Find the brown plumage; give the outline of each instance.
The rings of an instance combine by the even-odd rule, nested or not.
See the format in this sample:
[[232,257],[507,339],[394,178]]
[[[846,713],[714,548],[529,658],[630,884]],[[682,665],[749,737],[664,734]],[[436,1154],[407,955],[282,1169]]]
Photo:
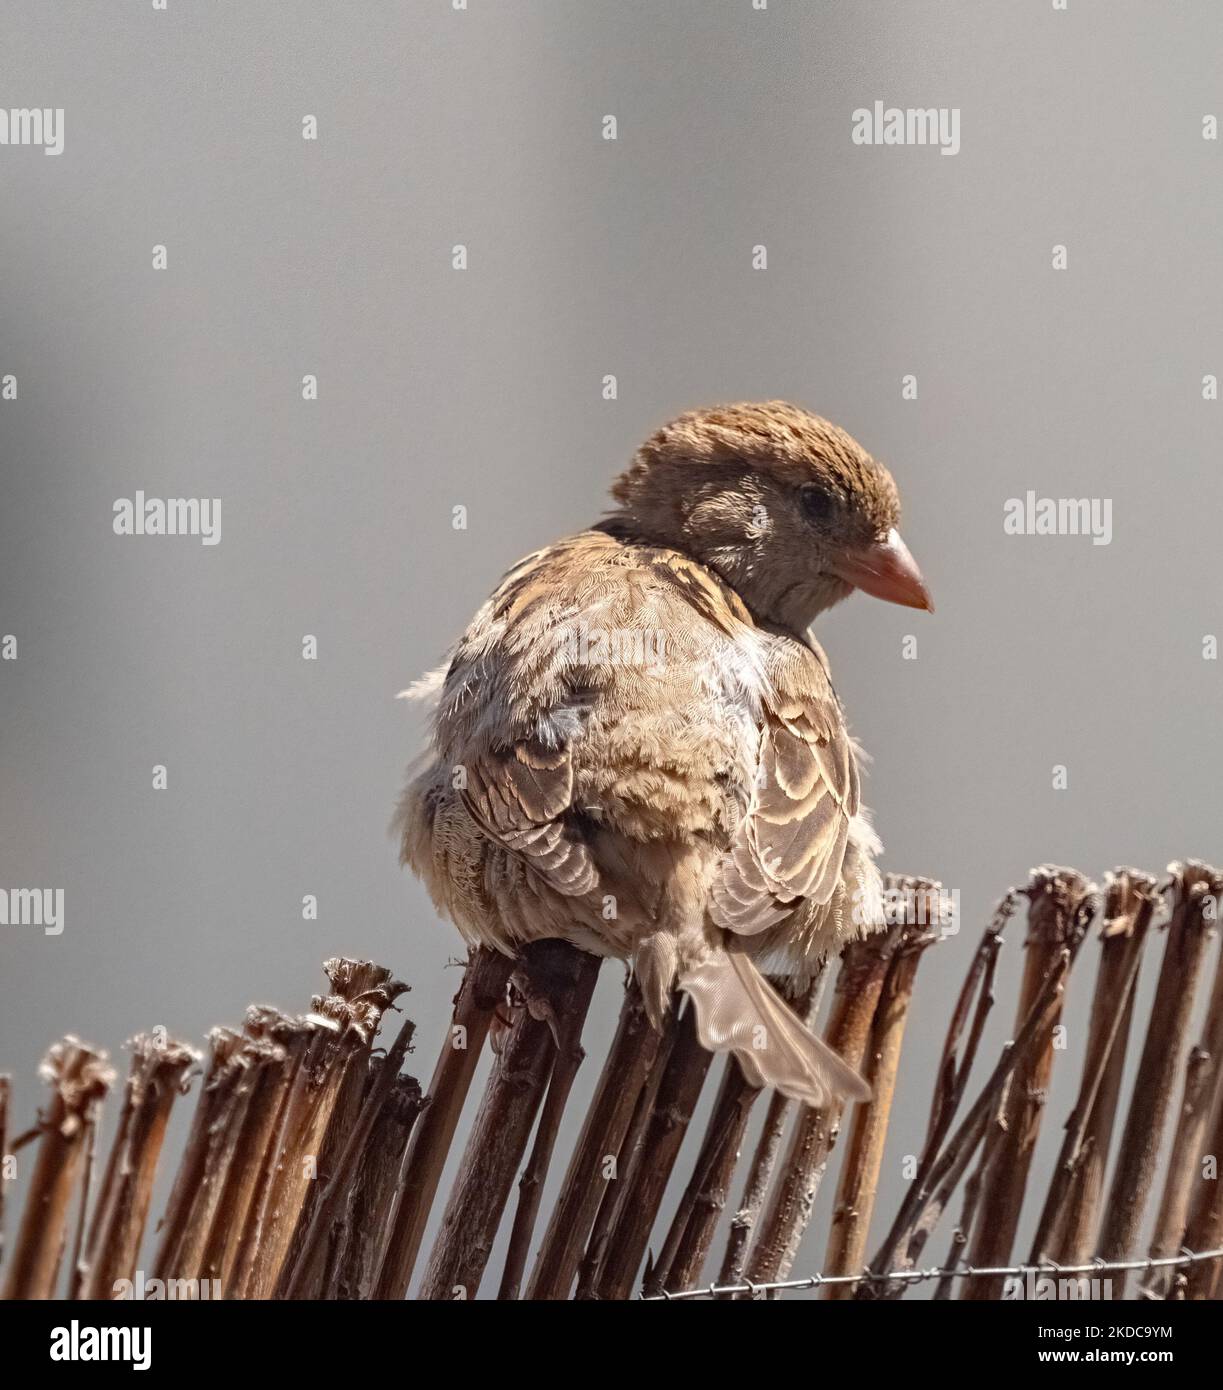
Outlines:
[[860,1078],[804,1027],[759,973],[769,967],[801,983],[824,955],[881,924],[878,844],[860,801],[858,762],[822,651],[806,631],[814,617],[856,588],[911,606],[931,606],[917,569],[895,530],[900,505],[891,475],[842,430],[792,405],[771,402],[723,406],[682,416],[649,438],[611,490],[618,508],[596,527],[531,555],[508,573],[461,638],[441,681],[422,682],[419,693],[438,694],[425,764],[406,788],[396,821],[403,856],[468,940],[508,951],[533,938],[562,937],[590,950],[631,960],[657,1025],[677,985],[693,1002],[703,1044],[735,1053],[750,1079],[815,1105],[834,1092],[860,1099],[869,1094]]

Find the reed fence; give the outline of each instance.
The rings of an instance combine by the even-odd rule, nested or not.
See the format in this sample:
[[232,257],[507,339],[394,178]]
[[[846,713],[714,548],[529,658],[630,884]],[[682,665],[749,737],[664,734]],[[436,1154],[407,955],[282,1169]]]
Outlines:
[[[159,1031],[134,1037],[113,1139],[103,1164],[96,1157],[101,1111],[118,1078],[105,1053],[69,1035],[49,1049],[40,1071],[50,1093],[33,1127],[11,1138],[12,1084],[0,1077],[0,1152],[5,1180],[30,1162],[21,1219],[1,1269],[3,1298],[404,1299],[617,1299],[759,1298],[812,1289],[827,1299],[893,1299],[926,1284],[937,1300],[1024,1297],[1033,1280],[1069,1281],[1065,1291],[1131,1299],[1218,1299],[1223,1261],[1223,959],[1209,961],[1223,875],[1199,860],[1173,863],[1165,878],[1119,867],[1098,886],[1076,870],[1045,865],[1004,895],[971,957],[936,1060],[925,1136],[912,1136],[909,1182],[891,1219],[875,1209],[905,1035],[922,961],[951,951],[921,904],[939,901],[937,882],[890,876],[891,921],[884,931],[850,946],[792,1004],[814,1024],[830,987],[824,1036],[873,1086],[869,1103],[813,1109],[753,1089],[733,1058],[713,1058],[699,1046],[689,1012],[677,1007],[662,1034],[650,1027],[632,981],[551,1208],[543,1203],[583,1055],[582,1037],[601,962],[559,941],[533,943],[515,960],[484,950],[470,955],[427,1090],[403,1072],[413,1023],[387,1024],[406,985],[372,962],[334,959],[323,965],[330,988],[299,1015],[252,1005],[240,1029],[214,1028],[204,1055]],[[1089,953],[1097,958],[1079,1084],[1046,1191],[1032,1179],[1051,1078],[1063,1048],[1067,983]],[[1026,941],[1011,1036],[992,1060],[982,1055],[1009,921],[1026,905]],[[194,1111],[162,1218],[152,1233],[148,1222],[170,1114],[195,1088]],[[824,1199],[830,1234],[817,1274],[794,1275],[804,1235]],[[1157,985],[1148,1017],[1139,1017],[1137,983],[1145,955],[1163,938]],[[471,1118],[448,1192],[440,1192],[464,1114]],[[470,1095],[485,1048],[493,1053],[482,1096]],[[488,1267],[502,1229],[503,1258],[495,1291]],[[933,1264],[926,1248],[939,1231],[947,1253]],[[1025,1252],[1016,1245],[1024,1217],[1036,1232]],[[707,1088],[704,1126],[686,1145]],[[440,1205],[430,1249],[423,1242]]]

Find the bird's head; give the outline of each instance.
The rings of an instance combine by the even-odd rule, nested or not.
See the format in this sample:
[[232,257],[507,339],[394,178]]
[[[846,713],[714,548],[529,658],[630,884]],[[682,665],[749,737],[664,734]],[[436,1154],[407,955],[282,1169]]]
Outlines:
[[932,611],[931,599],[917,566],[898,533],[899,499],[891,474],[842,429],[785,401],[725,405],[684,414],[657,431],[644,443],[611,490],[620,507],[609,523],[626,532],[686,553],[722,575],[757,617],[799,632],[855,588],[892,602]]

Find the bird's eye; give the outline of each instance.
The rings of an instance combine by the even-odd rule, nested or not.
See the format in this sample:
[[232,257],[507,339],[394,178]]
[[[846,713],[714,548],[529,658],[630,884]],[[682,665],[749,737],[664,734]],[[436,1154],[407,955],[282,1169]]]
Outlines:
[[800,488],[800,504],[805,517],[810,521],[818,523],[828,520],[834,508],[834,499],[826,489],[818,484],[806,484]]

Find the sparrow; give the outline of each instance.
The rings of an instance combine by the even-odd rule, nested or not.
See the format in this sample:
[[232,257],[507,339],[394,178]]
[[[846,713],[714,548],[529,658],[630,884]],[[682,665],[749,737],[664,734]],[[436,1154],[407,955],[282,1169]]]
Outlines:
[[661,1028],[676,989],[690,998],[702,1046],[735,1054],[749,1082],[812,1105],[870,1098],[863,1079],[804,1025],[764,976],[769,972],[799,989],[828,954],[884,925],[878,839],[860,799],[859,748],[850,736],[823,651],[808,631],[815,618],[854,591],[933,611],[920,571],[898,532],[899,498],[891,474],[842,429],[795,405],[772,401],[723,405],[683,414],[647,439],[611,488],[615,508],[593,527],[531,554],[508,572],[458,641],[447,664],[405,693],[431,700],[428,745],[401,798],[393,826],[402,857],[468,942],[512,954],[532,939],[564,938],[582,949],[630,961],[653,1026]]

